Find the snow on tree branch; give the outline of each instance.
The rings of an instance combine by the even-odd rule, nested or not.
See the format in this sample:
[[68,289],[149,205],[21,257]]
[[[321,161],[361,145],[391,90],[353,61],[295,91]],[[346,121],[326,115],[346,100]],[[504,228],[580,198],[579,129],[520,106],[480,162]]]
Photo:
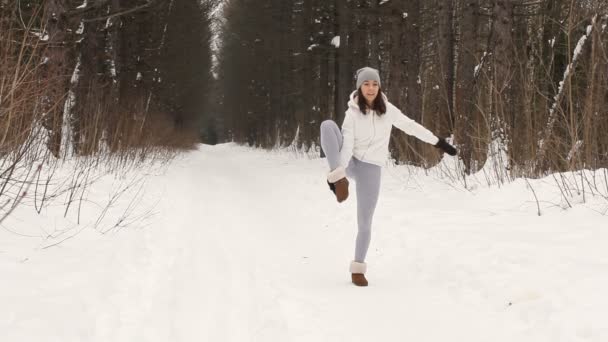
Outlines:
[[562,80],[559,83],[558,91],[554,98],[554,102],[549,111],[549,118],[542,138],[538,141],[539,151],[539,156],[542,157],[537,160],[541,161],[546,151],[546,142],[551,134],[552,134],[553,128],[557,119],[557,108],[564,96],[564,86],[572,74],[576,66],[585,43],[588,37],[590,36],[597,19],[597,15],[595,15],[592,20],[592,24],[588,26],[584,35],[579,40],[574,50],[571,62],[567,66],[564,72]]

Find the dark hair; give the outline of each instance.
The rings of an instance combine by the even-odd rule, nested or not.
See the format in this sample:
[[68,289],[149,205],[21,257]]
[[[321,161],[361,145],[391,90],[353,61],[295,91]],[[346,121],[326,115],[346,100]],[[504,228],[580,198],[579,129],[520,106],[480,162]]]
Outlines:
[[[384,100],[382,91],[380,88],[376,97],[372,104],[371,110],[375,110],[379,115],[385,114],[387,110],[386,108],[386,104]],[[358,100],[357,100],[360,111],[365,115],[367,112],[368,106],[360,87],[357,91]]]

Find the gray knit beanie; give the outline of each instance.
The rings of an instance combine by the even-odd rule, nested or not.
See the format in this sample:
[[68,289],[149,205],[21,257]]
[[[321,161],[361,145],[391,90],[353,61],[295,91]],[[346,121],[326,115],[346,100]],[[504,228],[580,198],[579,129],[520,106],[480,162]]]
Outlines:
[[358,70],[357,71],[356,76],[357,74],[356,88],[359,89],[360,87],[365,81],[370,80],[377,81],[379,85],[381,85],[380,78],[378,70],[375,69],[370,67],[365,67]]

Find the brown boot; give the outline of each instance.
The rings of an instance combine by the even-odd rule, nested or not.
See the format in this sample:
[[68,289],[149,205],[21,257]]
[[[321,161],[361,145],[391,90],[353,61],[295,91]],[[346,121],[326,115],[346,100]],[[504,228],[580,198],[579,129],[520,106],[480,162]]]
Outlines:
[[368,286],[368,282],[365,276],[367,266],[366,263],[361,263],[353,261],[352,261],[350,265],[351,279],[353,284],[357,286]]
[[327,179],[330,184],[330,189],[335,193],[337,201],[340,203],[346,200],[349,194],[348,189],[349,183],[346,177],[346,173],[344,167],[339,167],[334,170],[330,172]]
[[358,273],[353,273],[351,274],[352,282],[354,285],[363,287],[368,286],[368,282],[364,274]]
[[347,178],[343,178],[334,183],[336,199],[340,203],[344,201],[348,198],[349,192],[348,193],[349,182]]

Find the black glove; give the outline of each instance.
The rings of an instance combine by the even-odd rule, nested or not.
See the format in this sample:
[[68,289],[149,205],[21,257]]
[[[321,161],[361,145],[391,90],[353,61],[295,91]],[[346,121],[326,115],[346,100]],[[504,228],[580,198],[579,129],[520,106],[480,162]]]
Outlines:
[[328,180],[327,183],[331,191],[335,194],[335,186],[334,184],[329,182]]
[[457,154],[457,150],[451,145],[443,138],[439,138],[439,140],[434,146],[442,150],[448,154],[452,156],[454,156]]

